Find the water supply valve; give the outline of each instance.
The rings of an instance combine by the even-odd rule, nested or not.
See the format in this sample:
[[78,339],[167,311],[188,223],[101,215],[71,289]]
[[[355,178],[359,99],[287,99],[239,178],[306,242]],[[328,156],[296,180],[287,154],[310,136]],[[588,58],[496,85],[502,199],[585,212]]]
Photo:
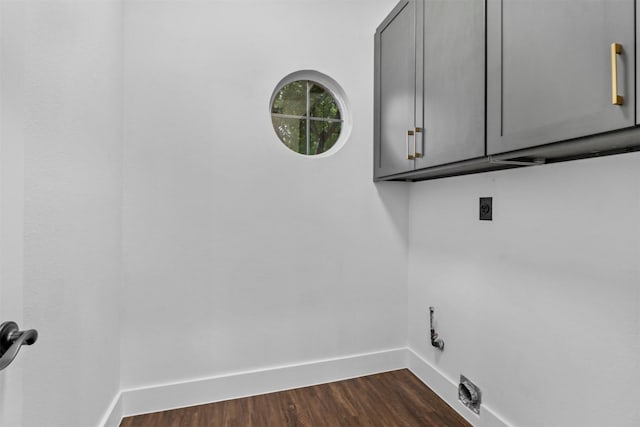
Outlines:
[[430,337],[432,346],[442,351],[444,350],[444,343],[443,339],[439,338],[438,334],[435,330],[434,323],[434,306],[429,307],[430,315]]

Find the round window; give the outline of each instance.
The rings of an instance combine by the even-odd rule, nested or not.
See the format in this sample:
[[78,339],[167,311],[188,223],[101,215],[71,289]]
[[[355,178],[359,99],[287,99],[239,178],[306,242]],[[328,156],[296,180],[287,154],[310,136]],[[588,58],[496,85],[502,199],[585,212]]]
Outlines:
[[284,145],[295,152],[308,156],[312,156],[332,153],[341,147],[346,139],[349,122],[345,116],[346,111],[343,93],[340,87],[329,77],[316,72],[306,71],[291,74],[279,83],[271,99],[271,115],[273,127],[277,135]]

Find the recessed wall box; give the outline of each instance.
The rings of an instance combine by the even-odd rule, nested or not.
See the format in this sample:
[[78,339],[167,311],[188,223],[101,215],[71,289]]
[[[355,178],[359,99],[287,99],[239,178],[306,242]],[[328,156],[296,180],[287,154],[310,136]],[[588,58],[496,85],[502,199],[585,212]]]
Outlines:
[[481,399],[481,390],[474,384],[464,376],[460,374],[460,382],[458,388],[458,393],[459,399],[464,405],[478,415],[480,411]]
[[481,197],[479,203],[479,220],[487,220],[492,221],[492,197]]

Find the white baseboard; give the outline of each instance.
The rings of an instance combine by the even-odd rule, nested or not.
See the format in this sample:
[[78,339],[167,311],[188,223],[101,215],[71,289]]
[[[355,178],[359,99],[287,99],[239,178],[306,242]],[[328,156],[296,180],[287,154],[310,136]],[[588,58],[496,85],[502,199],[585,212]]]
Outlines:
[[194,380],[122,390],[114,399],[98,427],[118,427],[122,417],[173,409],[291,389],[342,380],[405,368],[407,368],[446,402],[451,407],[475,427],[510,427],[510,424],[484,403],[481,407],[480,416],[473,413],[459,402],[457,392],[457,383],[445,375],[410,348],[400,348],[388,350],[309,362],[234,373]]
[[227,374],[203,379],[124,390],[121,393],[121,416],[128,416],[160,411],[256,395],[325,383],[405,368],[407,364],[406,357],[407,353],[405,348],[402,348],[316,361],[305,363]]
[[112,401],[107,410],[101,421],[99,422],[98,427],[119,427],[120,424],[123,417],[122,408],[122,393],[118,392]]
[[510,424],[484,403],[481,405],[480,414],[479,416],[474,413],[464,406],[458,399],[458,383],[449,378],[416,353],[411,348],[407,348],[407,366],[411,372],[444,400],[451,407],[475,427],[510,427]]

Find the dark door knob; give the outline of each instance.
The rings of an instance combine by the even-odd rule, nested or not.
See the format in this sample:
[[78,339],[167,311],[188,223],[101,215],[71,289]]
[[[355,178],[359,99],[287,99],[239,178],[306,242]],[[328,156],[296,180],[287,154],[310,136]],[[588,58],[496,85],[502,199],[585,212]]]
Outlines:
[[20,331],[18,326],[15,322],[9,321],[1,324],[0,327],[0,370],[4,369],[11,364],[17,355],[20,348],[24,345],[31,345],[37,341],[38,333],[35,329]]

